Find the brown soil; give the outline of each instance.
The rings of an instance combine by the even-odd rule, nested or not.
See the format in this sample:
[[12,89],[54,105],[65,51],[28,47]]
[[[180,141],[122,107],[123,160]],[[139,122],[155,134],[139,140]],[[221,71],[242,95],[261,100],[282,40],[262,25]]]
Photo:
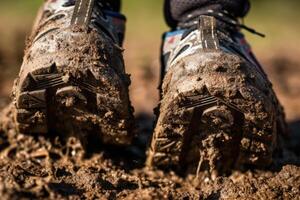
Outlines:
[[[242,172],[234,172],[230,177],[220,177],[215,180],[197,178],[193,176],[181,177],[176,175],[172,172],[153,171],[144,167],[145,149],[152,132],[152,119],[151,115],[142,114],[137,117],[139,128],[140,137],[136,138],[133,146],[126,148],[119,148],[111,146],[104,146],[95,141],[90,140],[90,144],[85,150],[76,138],[70,138],[65,140],[53,137],[46,137],[42,136],[36,137],[25,135],[17,134],[11,121],[11,114],[9,106],[2,113],[2,122],[0,138],[0,191],[2,199],[80,199],[84,198],[93,199],[299,199],[300,191],[300,153],[299,149],[300,141],[300,122],[296,120],[300,115],[298,111],[300,93],[298,85],[293,83],[298,79],[290,80],[285,77],[300,75],[298,64],[281,58],[282,63],[279,68],[276,64],[273,68],[266,68],[273,80],[276,89],[286,108],[290,122],[291,138],[283,144],[285,150],[276,156],[274,164],[269,169],[248,169]],[[278,76],[278,70],[283,70],[285,78]],[[7,102],[7,98],[2,98],[0,102]],[[275,63],[271,60],[266,66]],[[293,102],[287,105],[287,99]],[[281,87],[289,87],[288,91]],[[277,78],[281,77],[284,82]],[[293,99],[298,99],[298,103]]]
[[[146,116],[139,116],[138,119],[141,125],[140,129],[141,137],[136,139],[135,143],[132,147],[125,149],[92,144],[85,152],[76,138],[70,138],[64,141],[54,137],[46,138],[42,136],[37,137],[17,134],[10,119],[11,112],[7,107],[1,119],[4,121],[0,138],[1,149],[0,158],[0,192],[3,199],[37,199],[41,198],[50,199],[80,199],[84,198],[91,199],[250,199],[298,199],[300,193],[299,189],[300,181],[299,152],[293,152],[287,149],[277,158],[275,164],[268,170],[250,170],[243,172],[235,172],[229,177],[220,177],[213,181],[208,179],[202,180],[192,176],[182,178],[171,172],[153,171],[143,167],[145,143],[151,132],[151,119]],[[299,144],[290,144],[291,147],[295,147]]]
[[[8,106],[2,113],[2,122],[0,138],[0,191],[2,199],[80,199],[84,198],[91,199],[299,199],[300,173],[300,152],[298,146],[300,142],[300,122],[295,121],[290,123],[290,127],[293,132],[292,138],[284,144],[284,151],[276,156],[275,162],[271,168],[263,170],[249,169],[243,172],[234,172],[230,177],[220,177],[213,181],[208,179],[201,180],[191,176],[184,178],[178,176],[171,172],[153,171],[144,167],[145,148],[152,131],[152,118],[147,115],[137,116],[138,120],[140,137],[136,139],[133,146],[127,149],[101,145],[95,141],[85,151],[77,139],[71,138],[64,140],[55,137],[31,136],[17,134],[11,121],[11,113]],[[276,90],[282,99],[288,99],[287,95],[294,95],[300,91],[296,84],[290,84],[285,87],[294,92],[290,94],[280,88]],[[290,76],[299,71],[295,66],[291,72],[285,70],[285,75]],[[279,69],[275,66],[268,71],[272,74]],[[295,120],[299,112],[288,118]],[[276,76],[272,76],[273,80],[278,84]],[[288,117],[291,108],[287,104]],[[7,98],[2,98],[0,102],[7,101]]]
[[[121,148],[103,145],[91,138],[88,146],[84,149],[76,137],[64,139],[53,136],[33,136],[17,134],[12,119],[11,106],[7,106],[2,112],[1,116],[0,137],[0,193],[1,199],[126,199],[299,199],[300,193],[300,112],[299,108],[300,92],[299,82],[300,70],[299,63],[292,58],[281,58],[276,60],[272,58],[266,60],[267,71],[275,85],[275,89],[286,109],[292,136],[283,143],[283,152],[278,152],[275,157],[275,161],[269,169],[246,169],[242,172],[238,171],[227,177],[220,177],[215,180],[191,176],[181,177],[172,172],[154,171],[144,167],[146,147],[152,134],[153,128],[153,117],[149,114],[137,114],[137,120],[139,127],[139,136],[131,147]],[[1,88],[0,105],[2,109],[9,101],[6,88]],[[146,81],[149,83],[154,81],[153,78]],[[142,105],[136,105],[139,111]]]

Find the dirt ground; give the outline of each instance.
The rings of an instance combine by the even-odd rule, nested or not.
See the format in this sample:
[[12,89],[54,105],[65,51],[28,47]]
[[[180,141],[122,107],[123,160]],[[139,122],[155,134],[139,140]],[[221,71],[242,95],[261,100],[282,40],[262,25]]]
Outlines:
[[[242,172],[237,171],[228,177],[220,177],[215,180],[211,180],[202,175],[198,177],[191,176],[181,177],[172,172],[154,171],[144,167],[146,147],[152,134],[154,117],[149,111],[157,99],[156,91],[153,82],[157,82],[158,76],[156,72],[152,73],[157,68],[156,64],[134,71],[135,76],[131,90],[141,95],[133,99],[137,111],[136,115],[139,135],[131,147],[123,148],[102,145],[100,142],[91,140],[87,147],[83,147],[76,138],[60,138],[53,135],[47,136],[33,136],[17,134],[11,119],[12,115],[8,94],[10,90],[11,82],[0,83],[6,87],[1,87],[0,98],[0,107],[4,109],[1,114],[0,137],[0,199],[134,199],[300,199],[300,102],[300,63],[296,56],[285,56],[273,55],[266,56],[263,62],[278,94],[285,108],[291,132],[290,138],[283,142],[283,152],[276,153],[273,165],[267,169],[246,169]],[[143,106],[143,102],[147,102],[147,106]]]

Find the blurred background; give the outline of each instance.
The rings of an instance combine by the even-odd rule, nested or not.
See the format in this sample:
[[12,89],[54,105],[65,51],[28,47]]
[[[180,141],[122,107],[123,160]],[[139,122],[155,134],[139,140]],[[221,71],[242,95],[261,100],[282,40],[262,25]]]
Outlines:
[[[246,33],[247,37],[257,56],[264,66],[270,78],[274,84],[274,87],[286,109],[287,117],[290,122],[294,122],[300,119],[300,39],[300,25],[299,21],[300,15],[300,0],[294,0],[284,1],[282,0],[252,0],[252,9],[248,16],[244,19],[245,24],[268,36],[264,38]],[[157,88],[159,76],[159,51],[162,33],[168,29],[164,22],[162,8],[163,4],[163,0],[123,0],[123,13],[125,13],[128,19],[125,48],[126,70],[132,75],[131,98],[136,109],[136,113],[152,113],[152,109],[157,105],[158,99],[158,93]],[[2,105],[9,102],[9,95],[13,84],[13,80],[17,75],[22,60],[25,41],[30,32],[32,24],[38,8],[44,0],[0,0],[0,96]]]

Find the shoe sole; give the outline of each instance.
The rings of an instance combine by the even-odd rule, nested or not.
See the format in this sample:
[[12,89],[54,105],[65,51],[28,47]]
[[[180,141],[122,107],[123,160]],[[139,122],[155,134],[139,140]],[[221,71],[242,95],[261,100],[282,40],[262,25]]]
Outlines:
[[[272,161],[272,156],[276,135],[276,131],[267,126],[261,121],[257,121],[253,122],[248,116],[263,115],[267,114],[263,107],[258,108],[255,112],[251,113],[239,109],[237,105],[211,95],[207,92],[203,93],[179,93],[176,98],[171,98],[165,106],[161,109],[146,162],[148,166],[153,167],[153,166],[165,169],[174,169],[179,172],[189,172],[199,174],[200,171],[209,171],[212,176],[218,176],[219,174],[228,173],[234,168],[238,168],[245,165],[250,165],[263,167],[269,165]],[[260,101],[255,102],[244,100],[243,104],[254,104]]]
[[28,73],[26,77],[18,83],[18,89],[15,93],[15,102],[17,110],[15,117],[17,124],[17,128],[19,132],[27,134],[46,134],[54,131],[64,135],[76,135],[84,138],[87,133],[99,134],[104,143],[113,144],[130,144],[132,136],[130,134],[132,123],[128,116],[124,119],[124,114],[118,113],[117,109],[112,108],[118,103],[103,93],[100,87],[105,88],[97,76],[89,69],[80,75],[75,77],[69,74],[59,73],[55,64],[47,68],[44,68]]

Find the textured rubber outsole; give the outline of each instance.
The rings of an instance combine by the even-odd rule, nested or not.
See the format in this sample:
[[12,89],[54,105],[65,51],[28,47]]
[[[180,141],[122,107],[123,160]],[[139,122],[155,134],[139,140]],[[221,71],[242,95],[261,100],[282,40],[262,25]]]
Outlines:
[[[15,92],[15,105],[17,109],[15,118],[19,132],[30,134],[44,134],[54,131],[66,135],[76,135],[83,138],[90,133],[99,135],[104,143],[113,144],[130,144],[132,137],[130,131],[132,124],[131,119],[124,117],[124,113],[118,113],[118,110],[111,107],[119,107],[111,104],[119,104],[103,93],[103,85],[100,89],[102,82],[98,79],[99,75],[93,73],[93,71],[87,68],[83,73],[78,72],[75,77],[70,73],[59,73],[55,64],[50,66],[28,73],[26,77],[18,82]],[[118,105],[122,107],[127,105]]]
[[[206,94],[201,94],[181,93],[170,101],[168,105],[161,110],[153,137],[146,164],[151,167],[152,166],[180,171],[195,173],[202,171],[209,171],[213,177],[228,172],[237,167],[244,165],[267,166],[272,162],[272,155],[274,147],[274,130],[259,121],[255,124],[247,117],[248,113],[240,109],[234,103],[230,103],[220,98],[213,96],[206,92]],[[260,108],[259,112],[264,113],[264,108]],[[256,113],[251,113],[255,116]]]

